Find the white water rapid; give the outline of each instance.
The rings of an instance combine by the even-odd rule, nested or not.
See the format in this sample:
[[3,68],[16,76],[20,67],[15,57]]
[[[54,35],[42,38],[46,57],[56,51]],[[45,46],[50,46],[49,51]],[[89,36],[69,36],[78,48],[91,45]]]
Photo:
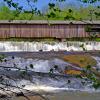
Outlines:
[[7,52],[22,51],[30,51],[32,52],[41,50],[46,51],[52,51],[50,50],[58,51],[62,50],[71,51],[81,51],[83,50],[82,47],[79,47],[83,44],[84,44],[84,48],[87,50],[100,50],[100,42],[90,42],[92,41],[86,42],[80,42],[76,41],[75,43],[75,41],[71,42],[72,41],[64,42],[20,42],[8,41],[10,42],[1,41],[0,44],[0,52]]

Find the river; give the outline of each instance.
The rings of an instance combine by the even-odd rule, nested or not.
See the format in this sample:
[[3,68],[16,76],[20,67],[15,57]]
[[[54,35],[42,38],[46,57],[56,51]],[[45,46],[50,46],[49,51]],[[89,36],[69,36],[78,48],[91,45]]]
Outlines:
[[[1,43],[0,41],[0,51],[4,53],[5,51],[7,55],[8,54],[10,53],[10,55],[5,58],[8,61],[4,62],[0,62],[0,66],[11,67],[11,68],[15,66],[16,64],[17,68],[25,69],[27,65],[28,70],[30,70],[33,71],[31,75],[32,80],[32,84],[29,80],[23,79],[20,80],[20,76],[18,76],[18,69],[8,70],[2,70],[2,67],[0,72],[2,75],[2,72],[6,74],[7,75],[15,75],[11,77],[15,77],[17,79],[16,82],[20,88],[23,84],[25,86],[22,88],[39,93],[50,100],[100,100],[100,89],[95,90],[91,85],[91,81],[90,80],[86,81],[83,79],[78,79],[74,77],[65,77],[60,76],[63,75],[58,71],[54,70],[54,74],[57,75],[55,78],[48,76],[49,70],[55,66],[53,65],[57,65],[58,66],[60,70],[64,70],[66,66],[71,65],[67,62],[65,62],[58,58],[53,57],[52,59],[42,59],[28,58],[26,59],[23,54],[23,57],[17,56],[17,53],[13,53],[16,52],[31,52],[30,56],[31,55],[34,56],[35,54],[37,55],[38,52],[37,51],[42,51],[40,55],[44,55],[43,51],[64,51],[62,50],[69,51],[83,51],[82,47],[79,46],[83,44],[84,44],[84,48],[85,47],[87,51],[92,50],[100,50],[100,43],[98,42],[73,42],[51,43],[29,42],[6,42],[2,41]],[[100,58],[98,54],[97,56],[93,56],[93,57],[97,62],[97,66],[100,71]],[[34,98],[30,96],[31,100],[42,100],[37,96],[34,97]],[[25,100],[22,98],[15,98],[15,97],[11,99],[14,100]],[[6,79],[6,81],[8,81],[15,86],[15,83],[12,82],[12,80]],[[34,64],[33,68],[30,68],[30,64]],[[13,89],[11,88],[15,93],[16,89],[14,87]],[[39,72],[43,73],[41,75],[37,74]],[[85,85],[82,84],[82,81],[86,82],[85,83]],[[68,80],[71,80],[71,83],[68,83]],[[33,53],[34,55],[32,55],[32,51],[33,52],[37,52],[37,53]],[[48,52],[47,56],[49,54]],[[12,57],[13,55],[14,57],[14,58]],[[30,71],[28,72],[31,73]],[[46,58],[46,56],[44,57]],[[8,69],[10,69],[9,67]],[[35,71],[36,73],[34,73]]]

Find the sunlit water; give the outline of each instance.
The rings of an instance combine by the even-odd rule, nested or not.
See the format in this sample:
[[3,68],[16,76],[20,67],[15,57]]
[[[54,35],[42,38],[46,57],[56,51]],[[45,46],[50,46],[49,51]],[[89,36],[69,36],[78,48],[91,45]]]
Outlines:
[[86,42],[82,42],[76,41],[77,42],[73,41],[75,42],[68,41],[70,42],[20,42],[8,41],[10,42],[1,41],[0,44],[0,51],[3,52],[19,51],[40,51],[38,50],[49,51],[53,50],[56,51],[62,50],[71,51],[81,51],[83,50],[82,47],[80,47],[83,43],[85,48],[87,50],[100,50],[100,42],[94,42],[92,41],[88,42],[90,41]]
[[[22,87],[20,88],[26,89],[32,91],[40,92],[55,93],[63,91],[83,91],[92,93],[93,92],[100,92],[100,89],[95,90],[92,86],[92,84],[90,80],[86,81],[84,79],[80,79],[73,77],[59,77],[53,78],[49,76],[41,76],[37,75],[37,76],[32,75],[31,83],[29,80],[21,79],[16,80],[16,82],[14,82],[11,80],[6,80],[8,81],[15,86],[17,83],[17,86]],[[56,70],[55,71],[54,66],[57,65],[59,69],[63,71],[64,70],[66,66],[70,65],[71,67],[71,64],[63,61],[64,60],[53,58],[55,59],[50,60],[46,60],[30,59],[26,59],[19,57],[12,58],[11,56],[4,58],[8,61],[4,62],[0,62],[0,66],[11,67],[10,69],[15,67],[15,69],[12,69],[12,71],[16,71],[17,70],[16,67],[21,69],[25,69],[27,65],[27,70],[35,71],[36,72],[49,73],[49,72],[51,68],[54,69],[54,74],[56,74],[60,75],[62,74],[58,71],[60,70]],[[97,66],[94,67],[100,68],[100,57],[93,57],[97,62]],[[33,66],[33,68],[30,67],[30,64],[34,65]],[[17,90],[13,88],[13,91],[20,91],[18,90]],[[68,83],[68,80],[71,80],[71,83]],[[82,82],[86,82],[85,83],[83,86]],[[76,68],[72,65],[73,67],[71,68]],[[81,70],[81,68],[78,69]],[[21,86],[24,85],[24,87]],[[16,74],[15,72],[14,74]]]
[[[85,84],[84,86],[81,82],[83,81],[84,82],[85,80],[72,77],[64,78],[60,77],[53,78],[48,76],[46,77],[37,75],[37,76],[32,75],[32,82],[29,81],[25,79],[19,79],[14,82],[11,80],[7,79],[11,84],[16,85],[16,84],[20,87],[27,90],[34,91],[40,93],[57,93],[57,95],[49,97],[52,98],[49,100],[67,100],[65,99],[72,100],[99,100],[99,97],[100,89],[95,90],[92,86],[92,84],[90,80],[85,82]],[[46,51],[50,51],[52,50],[57,51],[61,50],[72,51],[83,51],[82,47],[79,46],[83,44],[84,44],[85,49],[88,50],[100,50],[100,42],[59,42],[52,42],[48,43],[44,42],[0,42],[0,52],[4,52],[25,51],[32,51],[32,52],[41,50]],[[64,70],[66,66],[70,65],[71,67],[71,64],[68,63],[63,61],[63,60],[55,58],[56,59],[48,60],[30,59],[26,59],[19,57],[15,57],[13,60],[10,56],[6,58],[7,62],[0,62],[0,66],[11,67],[17,67],[23,69],[25,69],[27,65],[27,69],[32,71],[45,73],[49,73],[49,72],[51,68],[54,70],[54,74],[56,74],[60,75],[61,73],[58,71],[54,69],[54,65],[57,65],[62,72]],[[94,67],[97,68],[100,70],[100,57],[93,57],[97,62],[97,66]],[[11,87],[11,91],[12,90],[15,92],[20,92],[18,89],[14,88]],[[79,94],[81,93],[91,93],[89,94],[84,96],[84,94]],[[34,64],[33,68],[30,68],[30,64]],[[68,91],[75,91],[73,92],[72,92],[68,94]],[[68,80],[71,80],[71,82],[69,85]],[[76,70],[76,66],[73,65],[73,69],[74,67]],[[77,93],[76,92],[76,91],[82,91]],[[81,70],[81,68],[78,68],[78,70]],[[16,71],[16,69],[13,69],[13,71]],[[62,94],[58,94],[59,92],[61,93],[62,91]],[[67,95],[66,96],[66,91],[67,91]],[[21,86],[24,85],[24,87]],[[84,98],[85,96],[87,97],[85,98]],[[73,94],[76,93],[75,95]],[[0,92],[2,92],[1,90]],[[63,93],[64,91],[65,93]],[[20,100],[19,98],[18,100]],[[23,100],[22,98],[21,100]]]

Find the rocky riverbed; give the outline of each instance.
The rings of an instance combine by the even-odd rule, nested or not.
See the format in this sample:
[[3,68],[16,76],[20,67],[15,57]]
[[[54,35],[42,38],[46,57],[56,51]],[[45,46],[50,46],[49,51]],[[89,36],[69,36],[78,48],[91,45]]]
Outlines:
[[[74,55],[79,55],[83,60],[85,59],[87,60],[88,59],[87,63],[91,64],[91,66],[95,69],[97,68],[99,73],[100,65],[100,60],[99,53],[98,51],[94,52],[68,52],[64,51],[56,52],[50,51],[52,52],[19,52],[1,53],[0,59],[1,57],[2,59],[0,62],[0,76],[4,75],[2,78],[6,79],[0,83],[4,82],[2,83],[4,84],[0,84],[0,87],[4,87],[5,91],[12,94],[11,92],[18,93],[20,93],[20,91],[24,92],[26,95],[30,95],[29,91],[31,91],[32,94],[36,95],[36,93],[41,95],[50,94],[54,93],[56,97],[57,98],[57,94],[61,93],[62,95],[70,91],[78,91],[90,93],[98,93],[100,92],[100,88],[96,89],[92,86],[92,82],[90,79],[83,77],[85,78],[81,78],[77,77],[72,73],[64,73],[65,70],[72,70],[81,71],[83,67],[79,66],[81,62],[83,66],[85,64],[81,61],[80,63],[77,63],[78,60],[76,60],[76,62],[67,61],[70,59],[67,56]],[[52,97],[53,96],[49,97],[54,99],[49,99],[51,100],[55,100],[57,100]],[[62,58],[65,57],[65,55],[67,59],[66,61]],[[5,95],[4,91],[1,90],[0,93],[4,93]],[[82,55],[87,55],[84,57],[82,58]],[[7,85],[7,87],[5,87],[5,82]],[[86,57],[87,57],[89,58],[86,59]],[[93,62],[94,60],[94,63],[90,63]],[[60,99],[56,99],[59,100],[61,100]]]

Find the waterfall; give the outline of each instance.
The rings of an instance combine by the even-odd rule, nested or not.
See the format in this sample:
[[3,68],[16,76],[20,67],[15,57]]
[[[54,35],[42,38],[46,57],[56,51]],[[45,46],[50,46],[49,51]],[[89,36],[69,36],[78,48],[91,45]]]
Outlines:
[[100,50],[100,42],[91,41],[85,42],[74,41],[62,42],[23,42],[25,41],[21,42],[7,41],[1,41],[0,44],[0,52],[7,52],[22,51],[30,51],[32,52],[41,50],[46,51],[50,51],[52,50],[57,51],[61,50],[72,51],[81,51],[83,50],[81,46],[80,48],[80,45],[84,44],[84,46],[86,49],[87,50]]

